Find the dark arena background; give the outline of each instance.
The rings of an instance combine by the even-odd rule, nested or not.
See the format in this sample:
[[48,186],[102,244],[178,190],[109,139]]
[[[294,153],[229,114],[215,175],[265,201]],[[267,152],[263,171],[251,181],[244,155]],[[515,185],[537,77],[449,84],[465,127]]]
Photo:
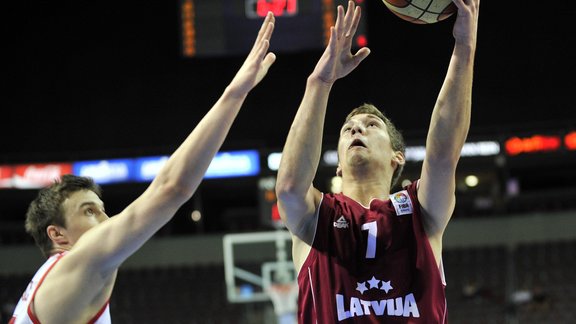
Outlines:
[[[323,51],[325,32],[338,1],[176,0],[170,1],[15,1],[3,3],[2,71],[3,87],[0,139],[0,292],[1,322],[6,323],[29,280],[43,259],[24,229],[24,215],[39,186],[56,171],[80,172],[91,167],[101,179],[108,214],[114,215],[144,191],[150,180],[143,175],[117,174],[115,167],[132,168],[145,158],[154,163],[171,154],[217,100],[242,63],[261,23],[261,10],[274,7],[278,12],[271,47],[278,59],[260,85],[250,93],[221,150],[220,172],[238,171],[240,162],[252,163],[247,173],[207,177],[195,195],[153,239],[123,265],[111,301],[112,319],[118,323],[275,323],[271,301],[231,302],[225,278],[224,235],[282,231],[273,221],[275,164],[304,91],[306,79]],[[575,1],[561,0],[538,6],[528,2],[482,0],[474,80],[472,122],[467,144],[458,168],[457,206],[445,236],[444,257],[450,323],[576,323],[576,267],[576,52]],[[334,153],[339,129],[348,111],[365,102],[376,104],[399,126],[407,140],[409,157],[403,179],[417,180],[430,115],[447,68],[453,46],[452,27],[455,17],[430,25],[414,25],[393,15],[380,0],[356,0],[364,9],[357,45],[367,44],[373,52],[360,67],[333,87],[326,120],[323,154],[315,184],[322,191],[332,191],[336,167]],[[258,271],[268,254],[275,258],[275,252],[263,248],[262,253],[236,253],[234,262]],[[249,294],[259,289],[244,283],[233,286]]]

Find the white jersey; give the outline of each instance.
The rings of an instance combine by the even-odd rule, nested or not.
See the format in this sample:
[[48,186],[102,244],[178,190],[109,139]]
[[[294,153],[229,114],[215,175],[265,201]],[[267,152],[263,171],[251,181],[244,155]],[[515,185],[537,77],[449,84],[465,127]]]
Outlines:
[[[32,312],[30,308],[30,304],[34,299],[36,291],[41,284],[48,273],[53,267],[65,254],[64,252],[52,256],[44,263],[36,273],[29,284],[18,303],[9,324],[39,324],[40,322]],[[96,324],[111,324],[111,320],[109,308],[109,303],[106,303],[98,313],[87,323]]]

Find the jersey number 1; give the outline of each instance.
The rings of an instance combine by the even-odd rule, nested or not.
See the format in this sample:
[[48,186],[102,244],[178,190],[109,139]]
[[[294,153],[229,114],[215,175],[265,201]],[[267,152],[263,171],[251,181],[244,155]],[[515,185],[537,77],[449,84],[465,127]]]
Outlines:
[[363,230],[368,230],[368,234],[366,256],[367,259],[375,258],[376,249],[377,229],[377,225],[376,221],[371,221],[373,222],[366,223],[361,226],[362,231]]

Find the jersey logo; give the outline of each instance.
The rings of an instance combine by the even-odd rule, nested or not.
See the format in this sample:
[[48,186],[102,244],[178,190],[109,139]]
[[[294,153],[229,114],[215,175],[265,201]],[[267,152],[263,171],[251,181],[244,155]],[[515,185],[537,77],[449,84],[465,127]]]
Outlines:
[[[338,321],[348,320],[347,319],[366,316],[370,317],[375,316],[379,319],[385,320],[385,317],[391,317],[420,318],[420,312],[413,292],[405,295],[389,298],[383,297],[377,298],[366,296],[360,297],[348,296],[341,294],[335,294]],[[374,289],[384,291],[387,295],[389,291],[394,289],[391,284],[390,280],[381,280],[372,275],[372,279],[362,282],[357,282],[357,290],[363,296],[365,291]]]
[[344,229],[342,228],[347,228],[349,227],[349,223],[348,222],[344,217],[343,214],[338,220],[333,223],[335,228]]
[[413,206],[409,195],[407,191],[403,189],[403,191],[398,192],[389,196],[398,216],[402,215],[411,214],[413,213]]

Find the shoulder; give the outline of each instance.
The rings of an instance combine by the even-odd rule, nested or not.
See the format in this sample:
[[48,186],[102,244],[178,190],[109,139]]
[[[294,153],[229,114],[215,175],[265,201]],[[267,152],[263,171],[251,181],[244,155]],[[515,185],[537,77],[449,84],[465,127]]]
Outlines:
[[[419,178],[418,179],[406,185],[400,190],[395,193],[395,194],[400,195],[405,194],[403,195],[408,195],[411,200],[412,201],[417,203],[418,201],[418,193],[420,182]],[[391,200],[393,196],[391,194]]]
[[320,212],[331,210],[338,213],[351,213],[360,212],[368,208],[368,207],[362,205],[353,199],[341,193],[324,193],[320,205]]

